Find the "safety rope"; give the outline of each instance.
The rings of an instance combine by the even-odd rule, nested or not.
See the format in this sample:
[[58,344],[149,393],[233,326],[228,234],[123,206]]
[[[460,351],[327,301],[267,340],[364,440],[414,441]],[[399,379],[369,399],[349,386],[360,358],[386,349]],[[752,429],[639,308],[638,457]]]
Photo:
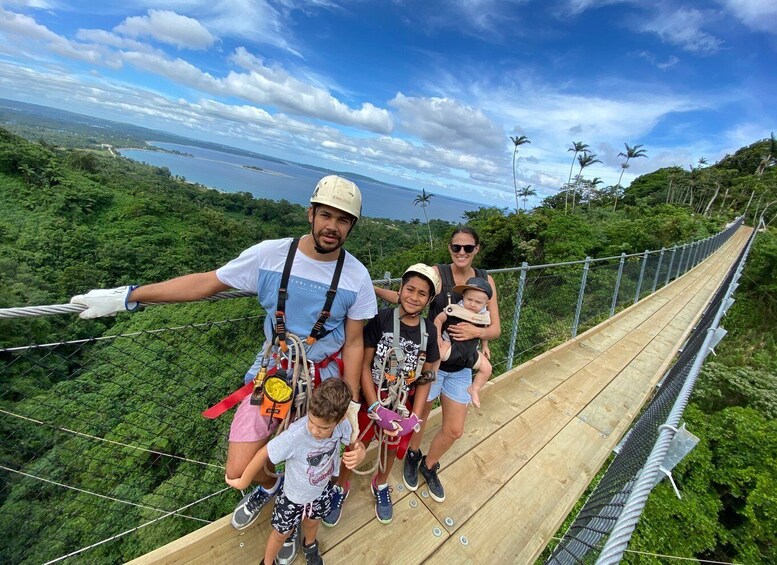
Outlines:
[[170,512],[166,510],[129,501],[90,491],[34,475],[10,468],[0,464],[0,469],[43,482],[67,489],[124,504],[157,512],[169,514],[174,514],[179,517],[206,523],[213,523],[209,520],[181,514],[176,511]]
[[[294,422],[308,413],[314,382],[311,367],[307,359],[305,342],[295,334],[287,332],[285,338],[287,349],[283,350],[279,347],[277,338],[275,344],[268,344],[264,353],[263,363],[260,369],[260,376],[262,371],[266,374],[268,364],[271,358],[275,357],[277,368],[286,365],[287,375],[291,371],[292,404],[291,408],[278,426],[273,436],[274,437],[287,429]],[[265,472],[272,477],[279,476],[268,460],[265,466]]]
[[141,529],[149,525],[153,524],[178,513],[213,497],[223,493],[231,489],[231,487],[225,487],[218,491],[205,496],[195,501],[168,513],[163,516],[147,522],[135,527],[85,547],[44,563],[44,565],[48,565],[59,562],[99,546],[103,544],[114,540]]
[[[69,304],[64,304],[40,306],[6,308],[0,309],[0,319],[5,318],[11,318],[52,315],[72,313],[79,313],[87,309],[87,305]],[[192,302],[212,301],[227,298],[235,298],[256,296],[255,292],[232,290],[218,293],[206,298]],[[146,303],[144,302],[139,304],[144,307],[151,306],[155,306],[167,304],[172,304],[175,302],[156,302]]]
[[224,469],[224,465],[219,465],[208,463],[171,454],[124,443],[92,435],[62,427],[53,424],[1,409],[0,413],[2,413],[20,419],[55,429],[59,431],[94,440],[149,453],[200,465],[212,467],[220,469]]

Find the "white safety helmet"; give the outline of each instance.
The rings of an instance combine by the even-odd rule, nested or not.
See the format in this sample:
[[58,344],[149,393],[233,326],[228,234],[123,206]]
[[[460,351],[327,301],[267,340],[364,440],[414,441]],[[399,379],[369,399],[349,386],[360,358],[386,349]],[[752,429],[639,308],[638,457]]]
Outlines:
[[425,279],[431,283],[434,290],[429,299],[431,301],[441,290],[441,280],[434,268],[422,263],[418,263],[410,266],[403,274],[402,279],[404,281],[409,274],[417,275]]
[[314,191],[310,199],[310,204],[317,204],[326,205],[348,213],[358,220],[361,214],[362,202],[361,192],[356,184],[338,175],[329,175],[324,177],[318,182]]

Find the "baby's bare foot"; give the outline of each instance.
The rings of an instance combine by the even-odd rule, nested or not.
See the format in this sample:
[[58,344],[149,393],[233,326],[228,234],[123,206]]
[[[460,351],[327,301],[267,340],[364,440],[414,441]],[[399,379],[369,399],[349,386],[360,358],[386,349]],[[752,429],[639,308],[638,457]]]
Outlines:
[[470,395],[472,400],[473,405],[474,405],[479,408],[480,406],[479,394],[479,390],[474,388],[471,384],[467,389],[467,391]]

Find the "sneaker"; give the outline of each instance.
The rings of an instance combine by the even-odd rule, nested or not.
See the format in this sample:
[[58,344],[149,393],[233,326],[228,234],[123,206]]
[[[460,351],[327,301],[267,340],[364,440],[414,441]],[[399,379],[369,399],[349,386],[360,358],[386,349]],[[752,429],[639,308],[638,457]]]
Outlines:
[[302,545],[304,555],[305,555],[307,565],[323,565],[324,562],[320,554],[317,540],[315,540],[309,545]]
[[334,527],[340,520],[342,512],[342,506],[349,493],[350,483],[348,482],[345,488],[335,485],[332,487],[330,495],[331,499],[331,510],[322,520],[323,524],[328,527]]
[[262,508],[273,495],[275,491],[269,494],[262,486],[258,486],[255,490],[243,497],[235,509],[232,516],[231,523],[234,528],[238,530],[242,530],[250,526],[258,517]]
[[419,464],[422,454],[420,450],[416,450],[408,449],[404,458],[403,477],[403,481],[406,487],[411,491],[416,491],[418,487],[418,472]]
[[294,562],[299,552],[301,544],[301,536],[298,535],[299,531],[299,528],[295,528],[290,537],[285,541],[274,560],[274,565],[289,565]]
[[426,481],[431,498],[438,502],[443,502],[445,499],[444,489],[437,474],[440,467],[439,462],[435,463],[433,467],[429,469],[426,464],[426,456],[423,456],[420,461],[419,467],[419,471]]
[[384,524],[387,524],[391,522],[393,517],[393,508],[390,494],[391,488],[387,486],[382,489],[378,489],[374,478],[371,487],[373,495],[376,501],[375,507],[375,511],[378,521]]

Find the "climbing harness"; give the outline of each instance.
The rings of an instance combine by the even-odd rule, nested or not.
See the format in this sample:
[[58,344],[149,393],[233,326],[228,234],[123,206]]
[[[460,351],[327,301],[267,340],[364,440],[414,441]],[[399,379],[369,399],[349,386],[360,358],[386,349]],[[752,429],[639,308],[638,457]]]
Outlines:
[[[240,402],[246,396],[251,394],[251,404],[261,406],[265,402],[269,403],[262,410],[263,415],[281,419],[281,429],[285,429],[289,424],[307,413],[309,394],[315,385],[320,384],[320,370],[326,367],[333,361],[337,362],[340,375],[344,372],[339,350],[317,362],[307,361],[306,348],[330,333],[323,327],[330,316],[346,255],[345,249],[340,251],[323,308],[309,335],[304,341],[294,334],[287,331],[285,317],[285,312],[290,274],[300,239],[295,237],[290,244],[280,282],[276,309],[274,334],[266,345],[259,371],[253,380],[202,413],[204,417],[211,419],[216,418]],[[271,375],[287,383],[292,392],[291,399],[284,404],[266,400],[265,382]],[[271,360],[275,360],[274,367],[269,367]]]
[[[405,366],[406,354],[400,344],[400,308],[395,308],[393,312],[393,330],[392,345],[388,354],[383,358],[379,380],[376,384],[378,399],[374,406],[381,406],[394,412],[402,418],[407,418],[411,415],[406,405],[409,396],[410,384],[428,382],[425,372],[421,372],[426,359],[426,351],[429,337],[424,318],[419,318],[421,337],[418,353],[418,361],[416,365],[408,370]],[[355,473],[362,475],[371,474],[377,470],[385,470],[389,451],[400,444],[402,437],[395,437],[387,435],[384,431],[374,420],[370,420],[369,425],[365,426],[360,433],[359,440],[371,433],[377,438],[379,447],[375,464],[367,470],[361,470],[353,469]]]

